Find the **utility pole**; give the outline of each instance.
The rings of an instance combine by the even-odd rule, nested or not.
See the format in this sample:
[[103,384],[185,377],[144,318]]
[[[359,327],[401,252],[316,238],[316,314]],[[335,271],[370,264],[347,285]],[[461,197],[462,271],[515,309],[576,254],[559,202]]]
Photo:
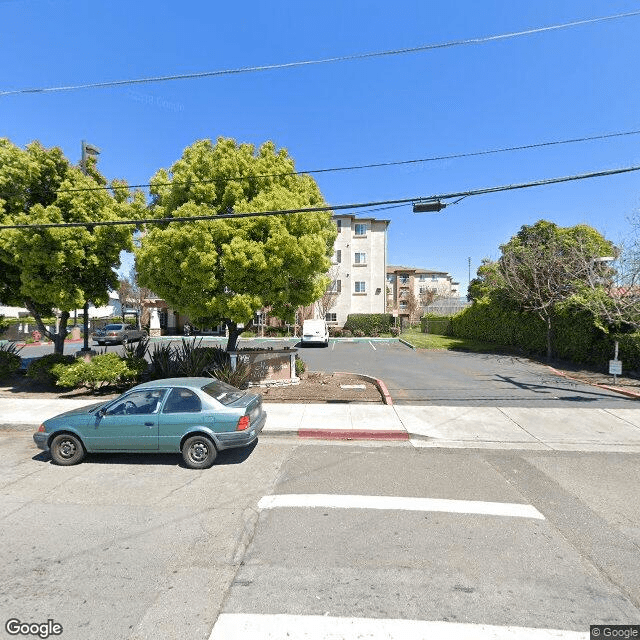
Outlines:
[[[98,155],[101,151],[96,147],[89,144],[84,140],[81,141],[81,171],[87,176],[87,167],[86,163],[88,155]],[[82,352],[87,354],[91,351],[89,347],[89,301],[85,299],[84,308],[84,342]]]

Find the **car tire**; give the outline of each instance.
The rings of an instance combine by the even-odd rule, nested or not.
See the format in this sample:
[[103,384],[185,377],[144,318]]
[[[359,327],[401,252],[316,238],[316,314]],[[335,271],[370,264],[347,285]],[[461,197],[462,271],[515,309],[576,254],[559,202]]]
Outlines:
[[185,441],[182,450],[183,459],[187,467],[194,469],[205,469],[212,466],[217,456],[217,451],[215,446],[211,439],[202,435],[197,435],[189,438]]
[[54,463],[61,466],[69,466],[77,464],[84,458],[85,454],[84,446],[79,438],[71,434],[66,433],[55,436],[51,442],[50,451],[51,456]]
[[103,346],[105,343],[101,341],[97,341],[97,343],[99,346]]

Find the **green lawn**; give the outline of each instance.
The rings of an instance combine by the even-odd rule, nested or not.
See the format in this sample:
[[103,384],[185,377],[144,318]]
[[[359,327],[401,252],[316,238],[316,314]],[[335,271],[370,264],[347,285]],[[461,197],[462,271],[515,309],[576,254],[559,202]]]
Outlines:
[[455,350],[463,350],[477,352],[500,351],[501,349],[496,345],[468,339],[456,338],[441,335],[421,333],[420,328],[412,328],[402,332],[401,338],[412,345],[417,348],[432,349]]

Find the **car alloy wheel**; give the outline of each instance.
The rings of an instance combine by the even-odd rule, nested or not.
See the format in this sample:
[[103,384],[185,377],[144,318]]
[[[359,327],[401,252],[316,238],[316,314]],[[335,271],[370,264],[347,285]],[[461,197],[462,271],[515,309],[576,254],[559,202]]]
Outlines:
[[198,469],[202,469],[209,468],[213,463],[217,455],[217,451],[213,442],[205,436],[193,436],[185,441],[182,451],[184,461],[189,468]]

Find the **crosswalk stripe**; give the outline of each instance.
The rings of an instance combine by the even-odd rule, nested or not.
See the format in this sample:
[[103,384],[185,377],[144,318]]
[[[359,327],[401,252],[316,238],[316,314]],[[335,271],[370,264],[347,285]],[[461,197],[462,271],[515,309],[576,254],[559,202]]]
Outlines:
[[544,516],[531,505],[524,504],[462,500],[384,496],[344,495],[318,494],[285,494],[264,496],[258,503],[259,509],[290,508],[313,508],[368,509],[445,512],[531,518],[545,520]]
[[256,614],[222,614],[219,617],[208,640],[228,640],[235,638],[246,640],[309,640],[356,640],[471,640],[588,640],[590,633],[563,630],[432,621],[387,619],[346,618],[311,615]]

